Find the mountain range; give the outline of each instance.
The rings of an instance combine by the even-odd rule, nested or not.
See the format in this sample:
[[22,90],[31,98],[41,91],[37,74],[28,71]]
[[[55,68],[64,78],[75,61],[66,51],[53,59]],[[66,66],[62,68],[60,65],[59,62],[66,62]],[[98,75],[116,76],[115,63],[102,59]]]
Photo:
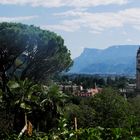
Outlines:
[[136,71],[136,54],[139,47],[139,45],[117,45],[104,49],[99,49],[89,48],[85,48],[83,52],[82,52],[80,56],[74,59],[74,63],[72,67],[70,69],[69,73],[84,74],[105,74],[130,75],[135,75]]

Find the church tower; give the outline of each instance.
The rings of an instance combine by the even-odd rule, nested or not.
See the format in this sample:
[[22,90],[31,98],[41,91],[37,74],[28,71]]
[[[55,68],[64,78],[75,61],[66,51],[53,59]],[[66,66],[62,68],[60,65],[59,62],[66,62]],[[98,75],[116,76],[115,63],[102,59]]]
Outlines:
[[137,90],[140,90],[140,46],[137,52],[136,61],[136,86]]

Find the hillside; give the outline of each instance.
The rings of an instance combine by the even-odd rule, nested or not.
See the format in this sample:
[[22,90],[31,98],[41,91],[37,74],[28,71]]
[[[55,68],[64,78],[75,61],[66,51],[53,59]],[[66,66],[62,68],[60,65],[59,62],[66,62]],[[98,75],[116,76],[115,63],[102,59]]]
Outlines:
[[117,74],[134,75],[135,73],[136,54],[136,53],[139,46],[137,45],[119,45],[115,46],[112,46],[106,49],[99,49],[85,48],[81,55],[75,59],[74,60],[74,64],[70,70],[69,73],[75,73],[94,74]]

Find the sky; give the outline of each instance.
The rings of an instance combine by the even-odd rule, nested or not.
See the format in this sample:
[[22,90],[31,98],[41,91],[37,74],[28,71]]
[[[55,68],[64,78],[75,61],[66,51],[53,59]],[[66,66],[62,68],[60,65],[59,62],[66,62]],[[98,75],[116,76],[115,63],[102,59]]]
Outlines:
[[60,35],[65,39],[65,44],[71,52],[72,59],[80,55],[84,48],[94,48],[103,49],[113,45],[134,44],[140,44],[140,0],[0,0],[0,22],[18,22],[26,24],[38,26],[38,27],[55,32]]

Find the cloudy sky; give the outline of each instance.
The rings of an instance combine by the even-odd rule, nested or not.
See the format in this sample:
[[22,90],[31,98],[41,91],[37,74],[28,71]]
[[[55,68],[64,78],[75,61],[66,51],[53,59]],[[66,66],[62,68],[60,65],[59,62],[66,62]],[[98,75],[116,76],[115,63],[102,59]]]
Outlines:
[[48,30],[48,29],[57,33],[63,37],[67,46],[71,51],[72,55],[72,59],[80,55],[84,48],[107,48],[108,46],[122,44],[140,44],[140,0],[0,0],[0,22],[6,21],[11,22],[21,22],[27,24],[32,24]]

